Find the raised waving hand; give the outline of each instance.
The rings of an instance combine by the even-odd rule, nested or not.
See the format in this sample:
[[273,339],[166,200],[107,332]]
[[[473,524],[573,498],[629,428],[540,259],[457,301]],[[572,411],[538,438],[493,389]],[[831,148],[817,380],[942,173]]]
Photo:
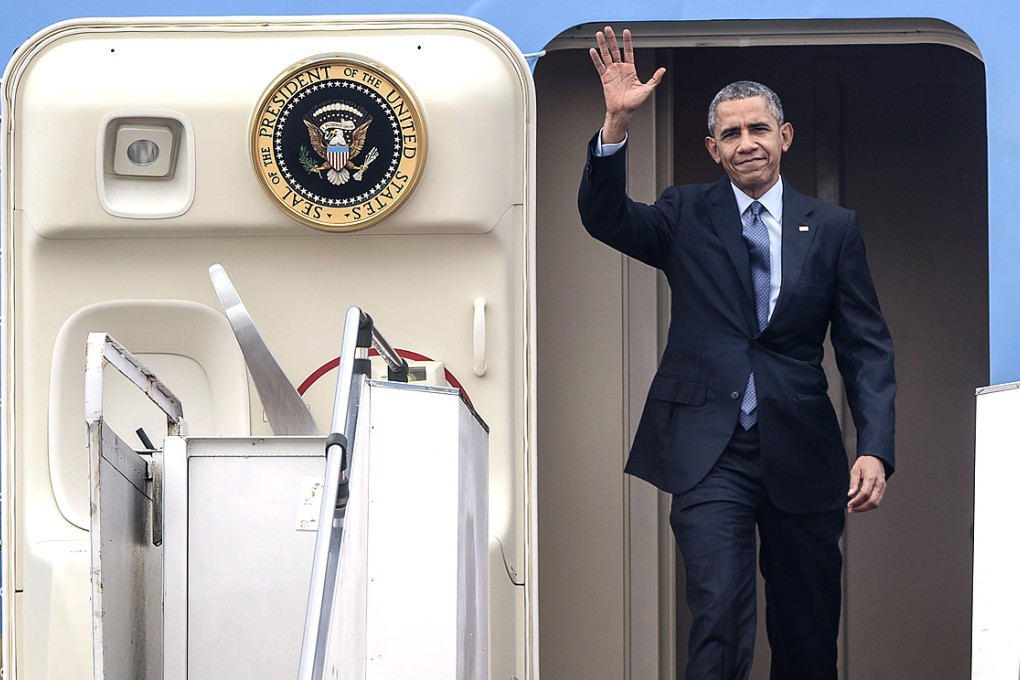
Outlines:
[[589,53],[602,82],[606,106],[606,116],[601,139],[606,144],[624,141],[633,113],[646,101],[665,74],[665,68],[659,68],[646,83],[642,83],[638,77],[634,63],[634,53],[631,35],[628,29],[623,30],[623,50],[622,55],[613,27],[608,26],[595,34],[599,49],[591,48]]

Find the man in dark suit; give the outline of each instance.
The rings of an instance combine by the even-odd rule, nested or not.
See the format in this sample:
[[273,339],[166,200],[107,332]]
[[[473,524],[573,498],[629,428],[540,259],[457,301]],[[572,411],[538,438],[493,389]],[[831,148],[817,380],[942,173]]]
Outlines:
[[[636,76],[631,35],[624,30],[622,55],[612,29],[607,27],[590,53],[602,81],[607,109],[603,130],[591,141],[579,193],[579,210],[586,230],[604,243],[664,272],[672,289],[671,320],[666,348],[651,387],[625,470],[674,495],[670,519],[687,571],[687,601],[693,613],[687,679],[746,679],[751,666],[755,631],[755,528],[761,540],[759,558],[766,589],[766,617],[773,680],[836,679],[842,557],[838,546],[846,510],[854,514],[878,508],[894,465],[894,379],[892,342],[873,286],[855,213],[797,193],[780,175],[780,158],[793,141],[793,127],[784,120],[780,99],[765,86],[743,80],[725,87],[710,105],[707,150],[727,175],[715,184],[670,186],[652,206],[632,202],[625,193],[625,142],[631,118],[666,73],[661,67],[645,84]],[[858,434],[858,452],[851,471],[821,364],[828,331]]]

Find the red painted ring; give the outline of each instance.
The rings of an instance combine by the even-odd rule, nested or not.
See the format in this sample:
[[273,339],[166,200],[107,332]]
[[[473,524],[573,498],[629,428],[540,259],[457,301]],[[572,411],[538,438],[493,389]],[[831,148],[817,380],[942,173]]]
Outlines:
[[[297,389],[298,394],[303,396],[308,389],[319,379],[330,371],[339,367],[340,359],[339,356],[325,363],[311,373],[301,384]],[[447,382],[453,387],[459,390],[470,407],[474,409],[472,401],[460,382],[449,369],[444,369]],[[419,361],[435,361],[429,357],[409,350],[395,349],[396,353],[406,360]],[[374,348],[369,350],[369,356],[379,356],[378,351]]]

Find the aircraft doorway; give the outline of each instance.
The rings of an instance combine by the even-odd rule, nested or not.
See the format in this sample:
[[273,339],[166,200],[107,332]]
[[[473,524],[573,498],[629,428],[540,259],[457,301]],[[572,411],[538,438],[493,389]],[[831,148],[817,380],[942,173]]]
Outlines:
[[[838,30],[819,30],[823,44],[786,45],[795,22],[766,22],[784,29],[764,35],[751,22],[703,22],[715,32],[701,43],[686,25],[630,26],[637,39],[640,76],[647,78],[658,64],[667,66],[667,78],[633,127],[629,159],[631,196],[649,202],[668,183],[713,182],[721,173],[704,150],[706,104],[721,86],[736,79],[760,80],[779,92],[796,133],[792,150],[783,158],[783,176],[799,190],[857,210],[871,266],[897,349],[897,471],[880,511],[849,518],[845,540],[846,580],[841,658],[843,677],[965,677],[969,675],[973,483],[974,389],[989,382],[987,151],[984,65],[964,36],[940,23],[933,44],[839,44]],[[668,500],[620,473],[654,364],[665,292],[650,271],[591,240],[579,225],[573,200],[588,138],[601,126],[601,89],[586,50],[597,26],[583,26],[553,42],[534,72],[538,97],[538,260],[539,471],[542,670],[551,677],[671,678],[684,667],[687,616],[683,598],[683,571],[664,518]],[[752,678],[767,678],[767,643],[761,634]],[[718,39],[730,23],[748,35],[742,41]],[[843,25],[863,32],[861,21]]]

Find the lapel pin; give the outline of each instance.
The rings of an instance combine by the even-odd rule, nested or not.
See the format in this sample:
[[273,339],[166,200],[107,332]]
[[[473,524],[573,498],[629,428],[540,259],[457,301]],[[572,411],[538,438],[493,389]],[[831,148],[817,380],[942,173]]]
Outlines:
[[810,228],[806,225],[800,225],[799,227],[799,231],[802,232],[808,232]]

